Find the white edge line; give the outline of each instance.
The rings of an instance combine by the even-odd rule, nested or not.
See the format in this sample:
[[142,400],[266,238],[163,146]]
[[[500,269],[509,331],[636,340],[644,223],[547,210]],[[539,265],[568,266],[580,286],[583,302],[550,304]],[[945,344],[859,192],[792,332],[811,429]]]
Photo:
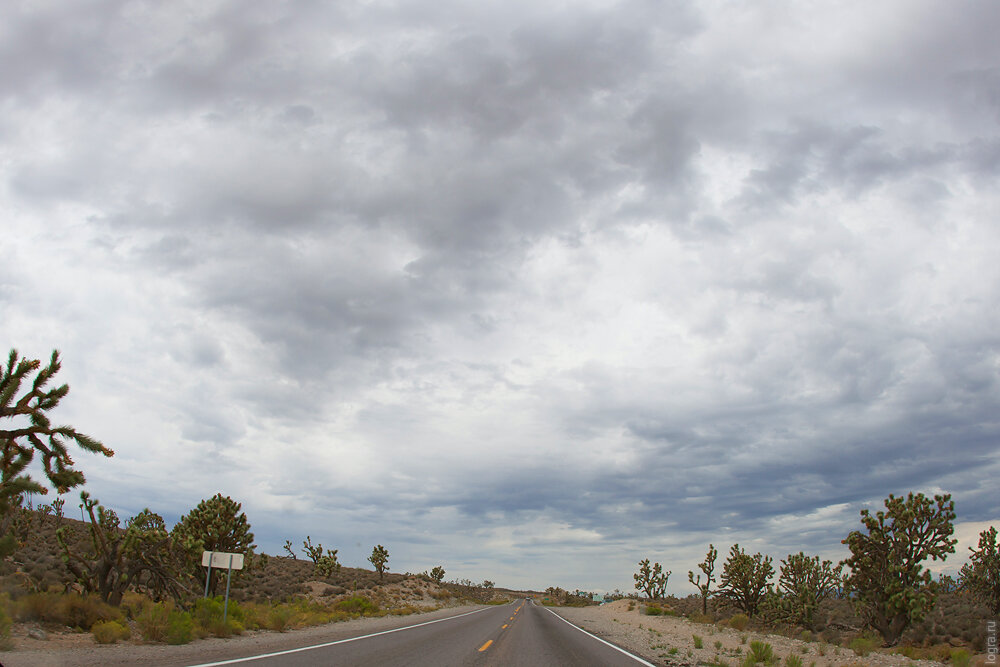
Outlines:
[[557,618],[583,633],[612,648],[644,665],[651,667],[657,667],[653,664],[644,659],[629,652],[587,631],[572,623],[550,609],[544,608]]
[[365,635],[319,644],[276,652],[215,662],[194,664],[188,667],[212,667],[235,664],[306,651],[355,641],[401,631],[455,619],[490,609],[491,607],[484,608],[449,617]]

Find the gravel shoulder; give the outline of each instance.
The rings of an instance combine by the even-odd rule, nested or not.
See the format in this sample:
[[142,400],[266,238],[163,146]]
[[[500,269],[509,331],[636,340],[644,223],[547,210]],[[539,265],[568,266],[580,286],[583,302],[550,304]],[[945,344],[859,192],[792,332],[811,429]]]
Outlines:
[[[748,651],[752,641],[762,641],[771,645],[775,656],[783,662],[788,655],[795,655],[801,658],[804,665],[820,667],[840,667],[848,665],[898,666],[941,666],[938,662],[910,660],[902,655],[874,652],[864,657],[857,657],[852,650],[819,642],[807,642],[782,636],[749,631],[740,632],[730,628],[720,628],[713,625],[695,623],[684,618],[643,616],[637,607],[629,612],[627,599],[599,606],[578,608],[563,607],[552,609],[570,622],[604,639],[629,650],[655,664],[672,666],[723,663],[738,666]],[[695,648],[695,636],[701,637],[702,649]]]
[[211,638],[198,640],[186,645],[142,644],[126,643],[111,645],[95,644],[90,633],[59,634],[51,633],[46,641],[15,636],[15,650],[0,653],[0,663],[5,667],[108,667],[143,664],[170,667],[233,659],[263,653],[280,651],[393,629],[453,616],[478,609],[483,605],[468,605],[445,608],[416,615],[358,619],[280,633],[267,631],[247,632],[240,636],[226,639]]

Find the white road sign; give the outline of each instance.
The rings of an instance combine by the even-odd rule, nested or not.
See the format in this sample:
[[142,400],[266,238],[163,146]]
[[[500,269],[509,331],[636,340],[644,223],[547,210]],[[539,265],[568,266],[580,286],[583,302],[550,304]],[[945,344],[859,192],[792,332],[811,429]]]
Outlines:
[[244,555],[239,553],[232,553],[203,551],[202,565],[208,567],[210,564],[213,569],[227,569],[242,570],[244,563]]

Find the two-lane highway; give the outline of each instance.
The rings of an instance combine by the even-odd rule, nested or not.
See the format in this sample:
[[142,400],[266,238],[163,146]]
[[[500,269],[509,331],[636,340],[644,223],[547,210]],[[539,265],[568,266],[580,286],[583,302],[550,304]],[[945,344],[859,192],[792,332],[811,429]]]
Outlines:
[[525,599],[511,604],[485,608],[443,619],[413,624],[402,628],[274,653],[226,661],[202,664],[197,667],[250,664],[261,667],[324,666],[339,665],[383,667],[425,665],[446,666],[495,666],[506,665],[557,667],[615,666],[632,667],[651,664],[581,630],[546,608],[537,606]]

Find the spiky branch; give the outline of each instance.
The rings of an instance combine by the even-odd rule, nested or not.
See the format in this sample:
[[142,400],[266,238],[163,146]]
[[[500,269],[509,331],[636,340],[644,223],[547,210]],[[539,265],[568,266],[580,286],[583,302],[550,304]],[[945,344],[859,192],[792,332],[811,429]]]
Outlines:
[[704,585],[701,582],[701,573],[696,578],[692,570],[688,572],[689,582],[696,586],[699,590],[702,599],[703,615],[707,615],[707,600],[711,593],[711,585],[715,580],[713,573],[718,552],[711,543],[709,550],[704,561],[698,565],[699,569],[705,574],[706,578]]
[[[0,556],[10,552],[14,546],[8,533],[20,499],[29,494],[46,494],[48,489],[25,471],[39,453],[46,480],[61,494],[86,482],[83,473],[75,468],[67,446],[72,441],[85,451],[110,457],[115,453],[95,439],[79,432],[69,426],[53,426],[48,415],[70,391],[67,383],[51,389],[45,388],[61,368],[58,350],[53,351],[48,365],[43,368],[39,359],[20,358],[17,350],[11,349],[6,366],[0,365],[0,419],[10,419],[15,421],[11,428],[0,428]],[[25,383],[30,381],[30,389],[19,395]],[[36,373],[33,380],[29,380],[32,373]]]

